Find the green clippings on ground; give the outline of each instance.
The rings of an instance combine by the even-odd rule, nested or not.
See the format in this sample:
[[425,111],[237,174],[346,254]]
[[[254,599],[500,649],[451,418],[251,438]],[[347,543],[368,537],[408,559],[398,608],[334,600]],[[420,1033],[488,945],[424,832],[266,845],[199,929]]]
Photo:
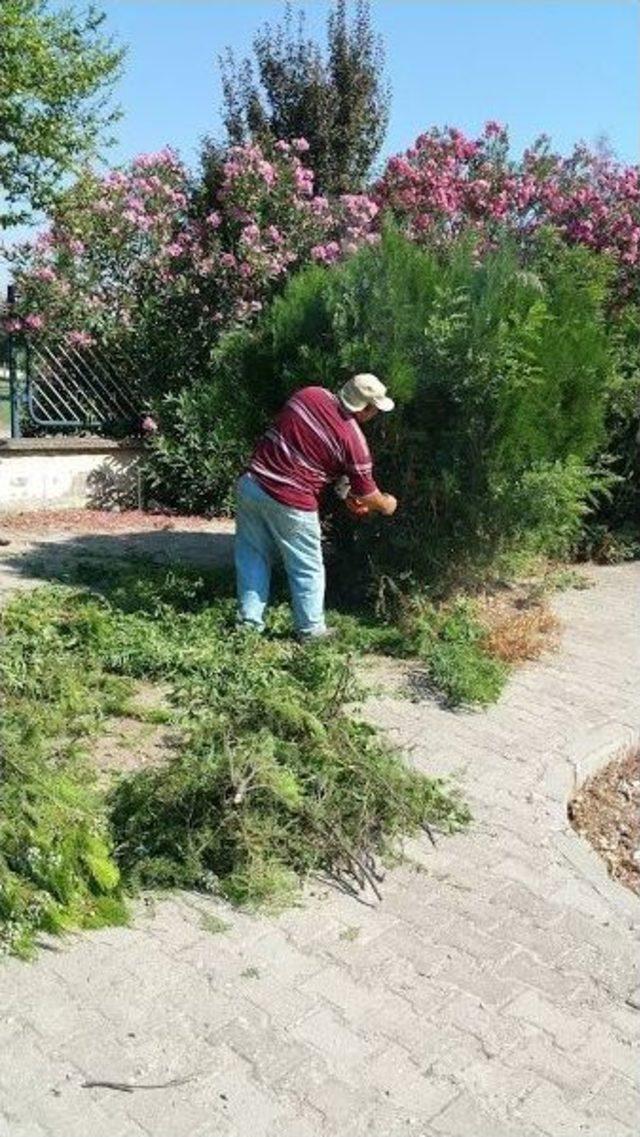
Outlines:
[[246,979],[256,979],[260,977],[260,972],[258,968],[253,966],[247,968],[241,972],[241,978]]
[[450,706],[471,705],[486,706],[499,698],[509,673],[508,667],[491,656],[486,649],[486,630],[477,618],[472,601],[464,598],[437,605],[416,595],[400,599],[396,610],[387,623],[353,615],[331,614],[330,621],[338,630],[340,643],[359,653],[384,654],[399,658],[417,658],[423,663],[429,686]]
[[221,934],[231,929],[229,924],[214,914],[202,912],[200,920],[200,927],[204,930],[212,934]]
[[396,623],[390,623],[374,620],[365,614],[344,614],[332,611],[328,615],[328,623],[338,631],[341,646],[357,653],[385,654],[390,656],[402,658],[412,656],[414,648],[411,637],[407,633],[407,629]]
[[[115,712],[129,695],[130,683],[126,677],[107,674],[98,661],[80,650],[67,595],[60,590],[47,589],[17,598],[0,612],[0,694],[3,710],[0,726],[0,951],[29,956],[37,932],[61,933],[69,927],[121,923],[126,917],[120,893],[119,870],[114,862],[110,831],[92,771],[85,757],[85,740],[98,731],[106,716]],[[94,617],[91,600],[85,618],[90,624]]]
[[118,713],[123,717],[132,719],[149,726],[156,726],[169,725],[175,721],[175,713],[172,708],[159,705],[153,707],[138,703],[134,697],[123,704]]
[[548,572],[543,579],[542,584],[545,592],[563,591],[568,589],[587,590],[593,587],[594,582],[578,570],[571,568],[558,568]]
[[442,692],[450,706],[473,705],[487,706],[498,699],[505,685],[509,672],[507,665],[489,655],[485,648],[486,631],[476,618],[472,601],[460,599],[450,605],[439,608],[426,604],[419,607],[414,614],[415,638],[417,653],[426,665],[428,676],[435,689]]
[[[4,778],[0,788],[0,931],[5,949],[25,955],[38,932],[126,919],[120,889],[187,887],[215,893],[236,904],[276,907],[295,901],[305,877],[318,873],[333,876],[352,887],[375,885],[374,858],[392,861],[402,838],[431,823],[450,831],[467,823],[468,810],[443,782],[412,770],[374,728],[348,717],[343,708],[356,698],[352,652],[339,640],[301,648],[285,633],[291,619],[285,607],[274,608],[271,635],[256,638],[235,629],[233,600],[218,577],[139,564],[134,567],[111,567],[106,581],[91,566],[80,569],[93,590],[55,586],[15,598],[0,614],[4,648],[0,661],[0,685],[6,711],[0,729]],[[161,684],[181,746],[168,754],[166,763],[123,776],[106,798],[99,792],[84,751],[107,717],[134,707],[140,682]]]
[[339,937],[340,941],[353,942],[360,936],[361,930],[360,926],[349,926],[340,933]]

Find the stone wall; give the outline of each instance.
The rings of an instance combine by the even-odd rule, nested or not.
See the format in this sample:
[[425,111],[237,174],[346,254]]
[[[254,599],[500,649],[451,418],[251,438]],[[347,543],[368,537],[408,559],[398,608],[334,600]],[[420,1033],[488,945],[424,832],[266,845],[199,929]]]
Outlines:
[[134,440],[118,441],[100,438],[51,438],[0,439],[0,513],[49,508],[136,508],[142,506],[142,445]]

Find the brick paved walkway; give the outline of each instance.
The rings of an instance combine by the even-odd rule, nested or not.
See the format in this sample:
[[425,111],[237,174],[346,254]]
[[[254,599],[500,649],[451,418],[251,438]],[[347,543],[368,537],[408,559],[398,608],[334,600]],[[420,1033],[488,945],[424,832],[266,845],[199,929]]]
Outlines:
[[[431,704],[384,698],[369,709],[425,770],[458,774],[476,817],[470,833],[441,841],[435,853],[423,842],[411,846],[414,862],[388,874],[382,906],[369,907],[320,889],[302,907],[275,918],[250,918],[198,897],[171,898],[141,907],[134,929],[104,930],[42,952],[33,966],[10,961],[0,968],[0,1136],[5,1137],[136,1137],[487,1137],[631,1137],[640,1116],[636,1051],[640,1030],[638,978],[633,972],[640,922],[640,901],[608,880],[598,861],[566,827],[566,801],[576,777],[581,780],[608,747],[633,738],[639,724],[638,566],[593,570],[595,589],[561,595],[555,605],[566,625],[560,652],[517,673],[500,704],[485,714],[451,714]],[[188,1083],[127,1093],[103,1087],[83,1088],[86,1080],[158,1083],[189,1077]],[[230,925],[224,932],[212,932],[212,913]]]

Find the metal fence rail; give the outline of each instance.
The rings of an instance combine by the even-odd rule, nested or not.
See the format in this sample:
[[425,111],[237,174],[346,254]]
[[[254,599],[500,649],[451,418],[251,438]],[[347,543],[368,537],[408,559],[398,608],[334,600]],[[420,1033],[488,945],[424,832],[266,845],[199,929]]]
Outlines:
[[[126,431],[138,428],[146,403],[144,391],[149,389],[148,376],[144,376],[140,367],[122,347],[99,342],[88,335],[68,335],[26,331],[28,320],[18,332],[22,321],[17,317],[16,286],[8,285],[5,305],[0,305],[0,316],[6,324],[8,334],[3,336],[0,321],[0,361],[3,366],[4,384],[0,384],[0,398],[7,402],[6,382],[7,378],[12,438],[24,433],[54,433],[62,431]],[[5,407],[0,422],[10,417]]]
[[62,340],[25,341],[25,370],[26,374],[25,405],[29,419],[38,427],[99,429],[123,425],[136,420],[141,412],[141,398],[134,365],[123,353],[96,345],[76,346]]

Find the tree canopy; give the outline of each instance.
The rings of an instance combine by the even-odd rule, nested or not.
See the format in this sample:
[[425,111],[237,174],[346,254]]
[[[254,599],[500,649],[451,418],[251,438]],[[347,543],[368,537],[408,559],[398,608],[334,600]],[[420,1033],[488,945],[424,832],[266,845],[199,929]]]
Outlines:
[[228,141],[239,145],[249,140],[305,138],[309,142],[308,165],[314,170],[317,188],[322,192],[353,192],[361,187],[383,142],[388,122],[390,94],[384,75],[384,50],[381,38],[372,30],[368,0],[356,0],[352,20],[345,0],[336,0],[327,18],[327,40],[325,50],[307,34],[304,11],[295,14],[288,3],[281,24],[264,26],[253,39],[253,57],[238,61],[230,48],[220,59],[224,108],[223,118]]
[[119,113],[111,107],[112,86],[118,78],[124,53],[103,31],[104,15],[92,7],[82,10],[70,7],[54,10],[46,0],[2,0],[0,11],[0,226],[6,227],[29,219],[31,211],[48,207],[66,175],[76,173],[108,140],[108,132]]

